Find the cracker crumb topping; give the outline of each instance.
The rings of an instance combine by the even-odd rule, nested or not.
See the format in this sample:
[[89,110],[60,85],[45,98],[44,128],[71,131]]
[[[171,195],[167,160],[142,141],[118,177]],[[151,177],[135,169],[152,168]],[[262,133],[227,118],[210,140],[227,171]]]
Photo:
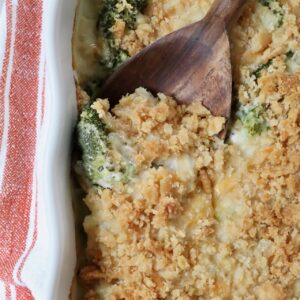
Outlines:
[[[225,119],[213,116],[197,101],[187,106],[179,105],[170,97],[159,93],[156,97],[141,87],[123,98],[111,111],[108,100],[98,99],[92,106],[106,125],[110,133],[127,147],[129,159],[135,167],[134,175],[128,182],[115,185],[111,189],[94,186],[89,189],[85,202],[91,212],[83,222],[88,238],[87,255],[90,263],[81,270],[80,276],[89,288],[85,299],[133,300],[148,299],[250,299],[267,300],[300,299],[300,92],[300,0],[277,0],[269,1],[249,0],[242,16],[230,33],[234,79],[234,93],[237,99],[237,113],[232,124],[229,139],[225,142],[218,138],[218,134],[224,127]],[[161,36],[203,17],[209,8],[212,1],[169,1],[151,0],[136,28],[125,32],[121,23],[116,21],[113,29],[122,48],[132,55]],[[112,148],[112,156],[118,161],[120,148]]]

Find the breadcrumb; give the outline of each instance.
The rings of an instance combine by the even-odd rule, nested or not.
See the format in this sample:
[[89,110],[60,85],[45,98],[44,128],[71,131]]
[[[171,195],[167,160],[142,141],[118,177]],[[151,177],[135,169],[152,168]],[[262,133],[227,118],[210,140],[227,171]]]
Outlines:
[[[94,106],[100,116],[108,124],[111,131],[116,133],[130,144],[133,159],[137,168],[135,178],[126,184],[110,189],[91,188],[84,200],[91,212],[85,219],[84,227],[88,237],[89,264],[81,270],[81,276],[90,289],[86,295],[87,299],[194,299],[286,299],[293,300],[300,299],[300,62],[300,0],[277,0],[268,5],[261,1],[249,0],[243,14],[230,33],[234,79],[235,93],[241,108],[260,104],[264,109],[265,130],[258,136],[249,136],[238,117],[232,126],[228,144],[219,139],[217,134],[222,130],[225,120],[211,115],[209,111],[199,103],[193,103],[189,106],[179,105],[171,98],[162,94],[155,97],[142,88],[124,98],[109,112],[108,101],[98,99]],[[202,18],[208,10],[212,1],[199,0],[195,1],[186,0],[170,1],[152,0],[135,30],[124,32],[120,23],[116,27],[122,48],[132,55],[165,34]]]

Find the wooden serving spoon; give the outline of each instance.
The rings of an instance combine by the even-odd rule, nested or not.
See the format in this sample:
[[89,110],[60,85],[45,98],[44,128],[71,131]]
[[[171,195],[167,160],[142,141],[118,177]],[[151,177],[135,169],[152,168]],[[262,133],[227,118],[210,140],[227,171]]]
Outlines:
[[108,98],[113,106],[124,95],[132,92],[139,87],[144,87],[154,93],[161,92],[173,97],[180,103],[189,103],[193,101],[200,101],[216,116],[230,117],[232,97],[232,75],[230,57],[230,47],[227,33],[227,29],[239,16],[246,0],[216,0],[204,19],[191,25],[169,34],[147,47],[120,66],[106,82],[101,90],[101,97]]

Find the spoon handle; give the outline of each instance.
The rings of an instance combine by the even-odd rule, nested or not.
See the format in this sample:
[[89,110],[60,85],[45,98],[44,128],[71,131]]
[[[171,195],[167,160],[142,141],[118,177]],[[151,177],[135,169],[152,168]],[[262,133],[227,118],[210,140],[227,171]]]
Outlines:
[[226,27],[230,27],[231,24],[235,22],[240,15],[242,11],[242,9],[247,2],[247,0],[215,0],[208,14],[208,17],[216,16],[224,21]]

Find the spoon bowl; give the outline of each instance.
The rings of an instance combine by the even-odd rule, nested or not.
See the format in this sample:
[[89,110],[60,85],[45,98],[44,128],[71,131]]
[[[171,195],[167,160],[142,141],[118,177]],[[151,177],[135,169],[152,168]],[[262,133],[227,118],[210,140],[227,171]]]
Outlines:
[[178,103],[187,104],[198,100],[216,116],[222,116],[228,119],[230,117],[232,97],[232,75],[230,57],[230,46],[227,33],[227,29],[240,13],[246,1],[242,0],[216,0],[204,19],[165,36],[146,48],[120,66],[106,82],[101,91],[101,98],[109,98],[112,106],[124,95],[132,92],[137,88],[141,86],[154,93],[162,92],[173,97]]

